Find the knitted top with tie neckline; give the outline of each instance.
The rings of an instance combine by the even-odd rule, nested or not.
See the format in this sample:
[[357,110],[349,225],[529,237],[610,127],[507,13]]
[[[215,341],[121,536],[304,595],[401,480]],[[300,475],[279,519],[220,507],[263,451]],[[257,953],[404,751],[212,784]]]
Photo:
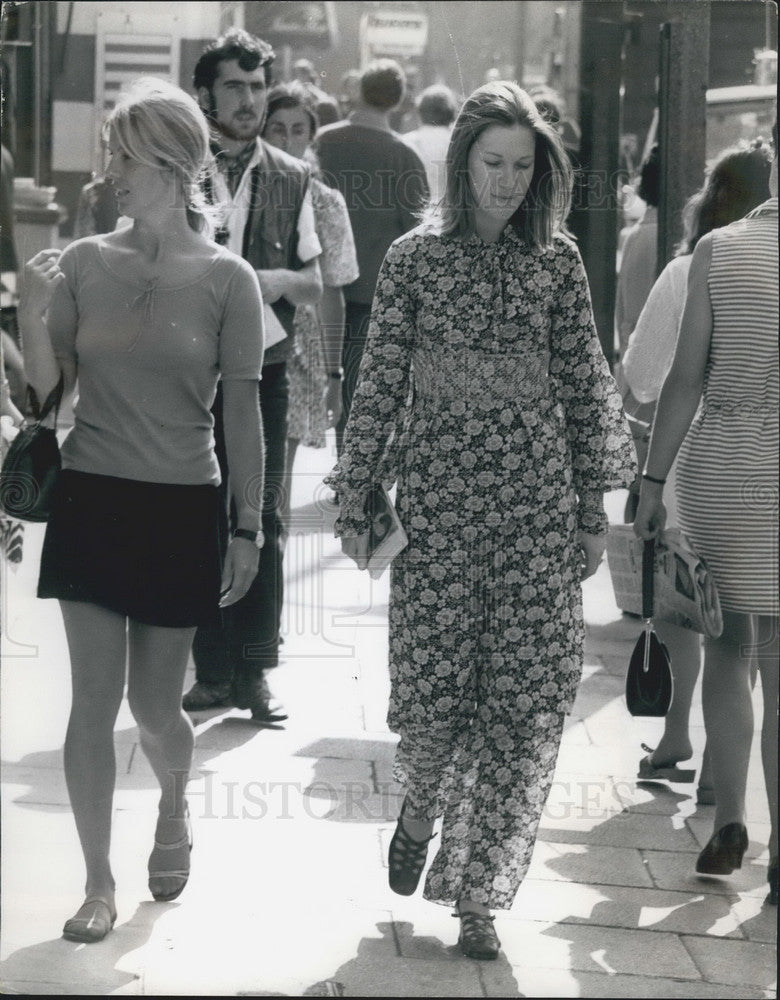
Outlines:
[[152,482],[193,485],[219,482],[219,469],[213,451],[213,418],[210,412],[219,378],[260,380],[262,365],[262,338],[257,335],[258,315],[262,314],[259,284],[252,267],[235,255],[217,245],[199,272],[178,281],[163,280],[161,274],[143,279],[120,271],[104,235],[77,240],[65,250],[59,262],[66,280],[60,283],[49,310],[48,325],[56,356],[76,367],[79,397],[74,407],[75,424],[62,446],[63,467],[90,473]]

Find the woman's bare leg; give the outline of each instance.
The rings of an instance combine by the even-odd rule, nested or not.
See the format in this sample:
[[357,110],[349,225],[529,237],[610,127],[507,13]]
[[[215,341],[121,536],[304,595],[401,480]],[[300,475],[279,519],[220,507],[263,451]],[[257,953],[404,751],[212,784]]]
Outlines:
[[701,638],[698,633],[666,622],[658,622],[655,627],[659,638],[669,649],[674,683],[674,697],[670,709],[665,718],[663,735],[653,754],[653,761],[657,766],[689,760],[693,754],[689,732],[689,720],[693,693],[701,665]]
[[744,823],[746,782],[753,729],[753,714],[750,675],[754,641],[752,616],[724,611],[724,629],[720,638],[705,638],[703,685],[702,690],[704,718],[716,800],[715,831],[732,822]]
[[763,716],[761,738],[762,763],[767,794],[771,828],[769,846],[770,858],[777,858],[778,852],[778,664],[780,653],[780,642],[778,634],[779,618],[772,616],[759,616],[757,620],[757,632],[756,657],[761,679],[763,706]]
[[70,655],[73,697],[64,750],[65,778],[86,865],[86,896],[105,897],[113,910],[114,882],[109,859],[115,771],[114,726],[124,690],[126,655],[126,619],[121,615],[85,602],[60,601]]
[[[194,734],[192,724],[181,706],[184,679],[195,628],[168,628],[145,625],[131,620],[128,627],[129,653],[128,698],[131,710],[139,727],[141,745],[162,788],[155,839],[160,843],[171,844],[181,840],[186,832],[184,795],[192,761]],[[160,887],[163,893],[175,890],[175,884],[168,885],[163,879]]]

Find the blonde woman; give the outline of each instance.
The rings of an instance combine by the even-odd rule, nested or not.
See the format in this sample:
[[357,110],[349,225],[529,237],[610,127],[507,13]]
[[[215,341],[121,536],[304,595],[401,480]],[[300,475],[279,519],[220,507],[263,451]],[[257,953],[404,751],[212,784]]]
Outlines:
[[[196,185],[209,157],[209,132],[197,104],[181,90],[158,80],[139,81],[110,113],[105,130],[110,160],[107,172],[120,213],[133,221],[124,229],[75,241],[65,251],[43,250],[28,263],[19,315],[28,379],[42,400],[62,378],[66,395],[79,385],[74,426],[62,446],[63,469],[43,548],[38,596],[60,600],[70,654],[73,698],[64,751],[65,776],[86,866],[86,900],[64,927],[65,938],[88,943],[103,939],[116,921],[115,887],[109,859],[115,768],[113,728],[127,676],[128,700],[161,791],[154,845],[148,863],[150,892],[157,901],[175,900],[187,883],[192,843],[184,792],[192,757],[193,729],[181,706],[183,678],[196,625],[214,621],[219,607],[241,599],[257,570],[263,445],[256,390],[262,362],[261,298],[256,275],[244,261],[212,243]],[[239,525],[221,572],[217,533],[219,467],[215,457],[210,409],[219,378],[224,388],[226,437]]]

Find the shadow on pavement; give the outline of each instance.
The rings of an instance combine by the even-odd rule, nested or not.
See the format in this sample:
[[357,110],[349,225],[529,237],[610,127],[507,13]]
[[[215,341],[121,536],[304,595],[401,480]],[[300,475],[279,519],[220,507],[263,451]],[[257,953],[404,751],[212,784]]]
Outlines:
[[[303,996],[425,997],[470,995],[463,990],[468,980],[483,987],[483,973],[489,976],[491,993],[481,990],[482,994],[512,998],[526,996],[519,991],[510,965],[502,951],[495,961],[481,962],[470,960],[461,955],[457,945],[449,946],[434,936],[414,936],[414,924],[406,921],[376,923],[381,937],[366,937],[359,942],[356,956],[336,969],[328,981],[333,992],[321,992],[325,983],[319,983],[304,992]],[[387,962],[388,944],[394,948],[398,961]],[[498,985],[502,992],[495,992]]]
[[[766,864],[755,863],[755,853],[764,847],[752,843],[741,870],[724,879],[699,875],[694,871],[697,849],[682,849],[674,843],[680,832],[682,812],[669,807],[689,799],[663,785],[646,782],[637,784],[653,798],[614,814],[592,829],[587,842],[557,843],[554,833],[545,837],[560,854],[545,859],[545,865],[570,885],[582,884],[583,893],[589,893],[594,904],[588,908],[583,895],[583,910],[563,916],[541,933],[568,943],[569,957],[565,964],[574,979],[580,981],[581,996],[592,995],[594,973],[656,978],[708,980],[707,970],[698,970],[679,940],[681,934],[692,940],[707,938],[716,942],[752,940],[773,945],[776,910],[755,893],[766,876]],[[621,827],[631,814],[663,820],[669,839],[662,832],[656,843],[639,839],[635,846],[641,853],[646,876],[622,881],[617,861],[613,886],[587,872],[587,854],[591,844],[616,845],[627,843]],[[759,989],[771,986],[775,960],[767,954],[766,969],[757,968],[750,982],[757,992],[742,992],[741,997],[765,995]],[[637,937],[636,931],[653,933]]]
[[2,964],[2,992],[45,995],[80,994],[103,995],[118,991],[126,992],[125,988],[138,979],[141,973],[134,968],[134,955],[146,946],[151,936],[156,920],[167,912],[170,907],[152,903],[141,903],[129,920],[120,920],[109,935],[102,941],[91,945],[85,945],[57,938],[20,948],[10,954]]

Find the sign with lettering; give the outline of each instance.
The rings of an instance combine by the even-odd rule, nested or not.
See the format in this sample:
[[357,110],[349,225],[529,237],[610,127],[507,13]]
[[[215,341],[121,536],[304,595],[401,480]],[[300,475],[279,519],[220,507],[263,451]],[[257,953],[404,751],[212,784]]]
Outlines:
[[379,9],[363,14],[360,25],[360,43],[362,62],[366,63],[377,57],[398,57],[409,58],[423,56],[428,40],[428,18],[426,14],[410,10],[385,10]]

